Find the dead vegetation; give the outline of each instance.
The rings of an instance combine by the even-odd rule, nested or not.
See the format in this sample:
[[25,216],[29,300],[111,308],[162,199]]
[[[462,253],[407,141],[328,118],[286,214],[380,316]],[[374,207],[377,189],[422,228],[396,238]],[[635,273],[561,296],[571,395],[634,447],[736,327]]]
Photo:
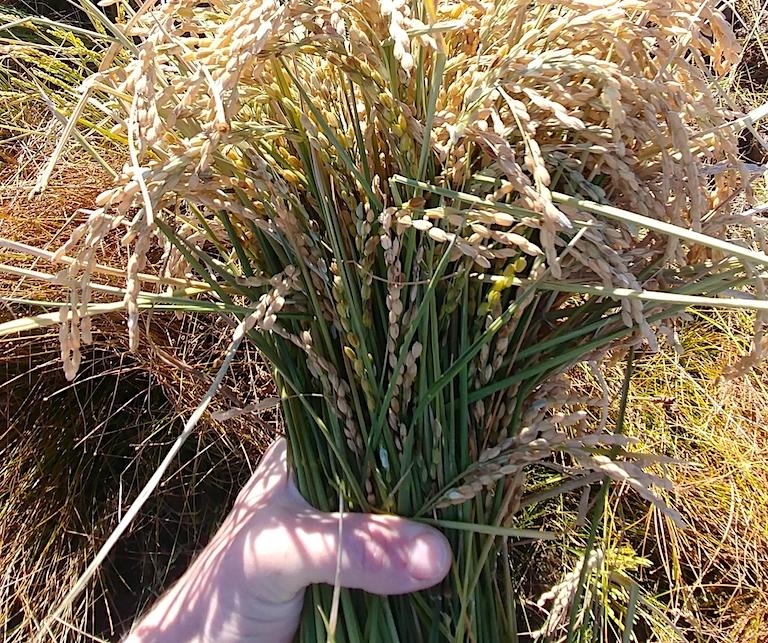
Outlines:
[[[207,418],[195,440],[180,454],[167,481],[108,560],[98,576],[66,617],[43,632],[40,624],[61,598],[61,590],[79,575],[164,454],[183,421],[210,383],[209,379],[222,348],[219,341],[226,327],[210,316],[177,318],[171,313],[159,313],[146,320],[146,347],[139,355],[128,355],[124,318],[120,313],[103,320],[84,359],[84,369],[75,382],[67,383],[61,371],[57,332],[45,329],[0,342],[0,588],[0,641],[23,642],[42,634],[44,640],[71,641],[118,638],[142,607],[178,576],[201,543],[205,543],[278,426],[277,416],[270,411],[228,420],[226,426]],[[107,176],[93,162],[73,160],[54,177],[54,187],[44,199],[26,199],[40,157],[37,149],[13,146],[13,161],[0,169],[0,236],[43,247],[54,245],[86,217],[77,210],[89,207],[104,186]],[[236,364],[237,380],[228,381],[222,398],[228,406],[254,394],[267,398],[273,389],[271,379],[257,356],[247,351]],[[0,284],[1,295],[31,300],[29,306],[2,303],[0,322],[37,311],[31,302],[54,298],[61,290],[3,274]],[[124,266],[127,256],[118,244],[103,245],[99,260],[113,267]],[[19,263],[13,252],[2,251],[0,262]],[[41,144],[33,137],[26,145]]]
[[[100,321],[95,344],[83,361],[85,368],[74,384],[67,384],[58,371],[56,338],[49,333],[1,344],[0,401],[9,426],[0,432],[0,489],[29,490],[15,494],[16,502],[6,502],[0,490],[0,540],[5,573],[0,582],[0,620],[6,620],[5,639],[22,641],[32,635],[59,596],[56,589],[77,577],[145,477],[154,469],[182,415],[197,404],[222,350],[223,323],[201,315],[180,321],[169,313],[156,313],[142,322],[147,343],[138,356],[127,357],[123,316]],[[619,492],[610,504],[614,517],[602,537],[615,569],[631,568],[688,640],[741,642],[765,640],[767,611],[764,581],[768,503],[761,493],[767,484],[765,371],[734,380],[718,380],[724,362],[743,349],[751,331],[743,316],[705,315],[681,328],[681,342],[688,352],[681,358],[669,347],[639,360],[631,393],[629,427],[650,449],[690,463],[665,470],[677,485],[670,499],[688,523],[683,530]],[[142,518],[67,619],[71,626],[106,637],[121,630],[140,605],[169,582],[211,530],[277,421],[268,414],[261,421],[249,415],[223,427],[210,421],[179,459],[177,472],[142,514]],[[0,181],[0,234],[32,245],[55,244],[86,218],[76,209],[90,206],[107,179],[93,163],[69,161],[43,200],[25,201],[37,156],[15,152]],[[229,406],[271,391],[268,374],[253,355],[243,356],[224,396]],[[40,283],[3,278],[1,293],[40,300],[52,295]],[[541,566],[555,580],[570,563],[567,542]],[[123,248],[114,244],[100,248],[100,261],[124,269],[128,258]],[[88,640],[87,636],[61,623],[52,640]],[[562,518],[565,523],[579,514],[578,498],[572,498]],[[1,321],[20,314],[15,307],[0,314]],[[0,260],[12,264],[18,259],[5,251]],[[613,385],[617,390],[622,375],[614,372]]]

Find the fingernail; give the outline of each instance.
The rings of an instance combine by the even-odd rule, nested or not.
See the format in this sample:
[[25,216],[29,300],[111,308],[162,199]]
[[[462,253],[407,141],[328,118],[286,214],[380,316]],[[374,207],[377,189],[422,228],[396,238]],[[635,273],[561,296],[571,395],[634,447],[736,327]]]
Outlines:
[[408,558],[408,569],[411,576],[418,581],[424,581],[431,580],[437,583],[446,575],[450,566],[451,553],[448,543],[444,536],[436,532],[424,532],[411,541]]

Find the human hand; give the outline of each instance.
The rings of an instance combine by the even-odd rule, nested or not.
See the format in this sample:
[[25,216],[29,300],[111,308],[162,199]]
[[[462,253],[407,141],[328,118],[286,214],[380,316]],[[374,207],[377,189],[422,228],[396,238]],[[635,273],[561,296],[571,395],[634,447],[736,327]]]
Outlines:
[[140,621],[125,642],[132,643],[242,641],[278,643],[290,641],[298,627],[305,586],[315,583],[335,584],[336,579],[342,587],[355,588],[378,594],[398,594],[412,592],[435,585],[447,575],[452,555],[447,539],[434,528],[394,516],[347,513],[343,515],[341,540],[339,536],[339,514],[319,512],[307,503],[297,490],[287,468],[287,444],[280,438],[266,452],[257,470],[239,494],[232,510],[215,536],[176,585],[167,592]]

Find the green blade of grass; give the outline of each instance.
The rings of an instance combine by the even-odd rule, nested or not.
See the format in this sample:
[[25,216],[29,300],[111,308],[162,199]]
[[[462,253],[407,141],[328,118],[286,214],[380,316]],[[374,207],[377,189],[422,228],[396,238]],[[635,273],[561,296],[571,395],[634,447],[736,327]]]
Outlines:
[[552,532],[530,529],[522,529],[475,523],[471,523],[441,519],[430,519],[424,518],[419,521],[445,529],[449,529],[502,537],[507,538],[526,539],[545,540],[553,540],[557,538],[557,534]]

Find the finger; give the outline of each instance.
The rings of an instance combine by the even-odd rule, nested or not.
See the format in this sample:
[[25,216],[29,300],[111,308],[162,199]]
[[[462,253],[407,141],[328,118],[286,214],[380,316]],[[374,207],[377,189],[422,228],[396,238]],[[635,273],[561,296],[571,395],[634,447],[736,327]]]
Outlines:
[[[392,516],[380,516],[364,514],[344,514],[340,539],[338,514],[309,513],[298,517],[296,554],[303,559],[302,580],[304,584],[319,583],[336,584],[338,569],[338,581],[341,586],[359,589],[378,594],[402,594],[433,586],[442,580],[450,569],[451,551],[447,539],[435,529],[412,521]],[[341,558],[337,558],[341,546]]]

